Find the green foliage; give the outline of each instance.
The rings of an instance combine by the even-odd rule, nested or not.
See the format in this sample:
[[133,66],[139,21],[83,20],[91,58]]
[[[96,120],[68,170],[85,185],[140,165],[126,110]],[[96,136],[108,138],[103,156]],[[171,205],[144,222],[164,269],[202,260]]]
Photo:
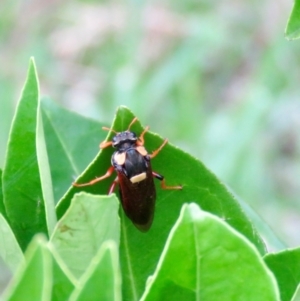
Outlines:
[[23,255],[19,245],[6,219],[0,213],[0,255],[1,257],[10,269],[12,272],[16,272],[17,269],[23,259]]
[[[168,238],[154,274],[149,280],[144,294],[141,300],[166,300],[166,294],[169,300],[219,300],[221,295],[223,300],[233,301],[238,295],[238,300],[279,300],[279,292],[275,290],[276,284],[275,278],[269,271],[256,249],[251,243],[227,224],[215,216],[201,210],[195,204],[183,205],[181,213]],[[252,279],[250,285],[245,279]],[[232,276],[228,282],[228,274]]]
[[103,125],[91,119],[85,118],[56,105],[54,102],[46,98],[41,102],[43,115],[44,129],[47,134],[45,138],[49,157],[49,163],[51,167],[51,171],[55,200],[56,204],[70,186],[70,179],[76,175],[80,174],[92,160],[99,150],[99,140],[104,140],[107,133],[100,130]]
[[[139,117],[143,125],[149,124],[153,130],[199,159],[225,183],[259,212],[287,245],[297,246],[299,236],[292,230],[292,214],[299,209],[300,175],[298,116],[299,75],[298,71],[300,44],[287,42],[283,35],[282,25],[286,22],[288,9],[292,7],[294,1],[286,1],[279,7],[275,1],[238,1],[230,0],[225,2],[188,0],[184,1],[149,1],[113,3],[109,1],[73,1],[71,6],[68,1],[47,2],[47,6],[37,6],[37,2],[29,2],[25,9],[15,1],[4,0],[1,6],[0,35],[3,56],[0,71],[0,101],[1,105],[0,132],[0,167],[4,166],[4,156],[9,129],[24,76],[28,57],[34,55],[38,66],[43,92],[70,109],[110,125],[118,105],[126,105]],[[55,201],[58,201],[69,186],[69,179],[58,169],[55,178],[66,185],[58,192],[54,186]],[[82,152],[98,150],[99,139],[90,147],[75,147]],[[81,162],[85,168],[89,162],[83,154]],[[76,131],[81,131],[79,126],[68,141],[76,140]],[[24,24],[26,24],[26,38],[20,39],[24,34]],[[64,159],[56,155],[56,163]],[[269,22],[268,13],[274,18]],[[56,129],[58,134],[65,129]]]
[[69,208],[66,213],[59,222],[50,240],[58,253],[75,277],[78,278],[83,274],[88,264],[96,254],[98,250],[105,241],[113,240],[118,247],[120,238],[119,239],[120,226],[118,218],[113,219],[114,216],[117,217],[118,207],[118,201],[114,195],[108,196],[93,196],[83,193],[75,195]]
[[40,300],[45,301],[51,300],[52,275],[51,274],[51,256],[46,247],[46,243],[43,238],[36,238],[28,248],[26,255],[26,261],[21,267],[20,271],[16,275],[14,281],[11,285],[6,293],[6,297],[5,300],[13,301],[24,300],[24,295],[31,300],[36,301]]
[[108,301],[113,300],[117,301],[121,300],[121,280],[119,268],[118,263],[118,250],[115,245],[108,241],[103,244],[94,258],[90,266],[81,280],[81,284],[77,288],[72,294],[69,301],[90,301],[99,300],[99,296],[101,296],[101,300],[106,300]]
[[1,169],[0,170],[0,212],[3,216],[7,216],[6,215],[5,207],[3,201],[3,196],[2,181],[2,175],[3,173]]
[[291,300],[296,291],[298,286],[300,282],[300,272],[299,268],[300,264],[300,251],[299,247],[294,249],[289,249],[276,253],[271,253],[266,255],[264,259],[266,263],[277,279],[278,284],[281,292],[281,301],[287,301]]
[[291,14],[288,21],[285,34],[288,39],[298,39],[300,36],[300,2],[299,0],[295,0],[293,9],[292,10]]
[[[4,212],[7,211],[7,220],[1,217],[0,228],[2,240],[0,251],[1,257],[14,273],[13,280],[4,295],[4,300],[22,300],[25,294],[29,300],[140,300],[163,300],[170,299],[200,300],[234,300],[236,295],[241,300],[278,300],[278,286],[282,296],[285,288],[281,284],[282,270],[275,270],[261,259],[267,251],[254,225],[245,214],[237,201],[226,188],[202,163],[173,145],[167,144],[153,162],[153,170],[163,173],[169,185],[183,184],[183,191],[166,191],[157,186],[157,201],[153,227],[146,233],[139,232],[125,215],[115,195],[106,196],[108,188],[113,178],[104,180],[93,186],[82,189],[70,187],[72,179],[82,171],[84,162],[93,161],[75,182],[86,182],[105,173],[110,164],[112,148],[105,148],[92,160],[94,151],[86,150],[94,147],[102,140],[112,138],[113,132],[102,132],[100,124],[61,109],[48,99],[40,106],[38,81],[33,61],[31,61],[27,78],[12,127],[5,166],[2,178]],[[115,132],[127,129],[134,116],[126,107],[119,107],[112,125]],[[162,144],[163,138],[150,132],[145,135],[145,145],[150,153]],[[52,183],[57,197],[67,190],[56,206],[56,212],[59,220],[56,224]],[[137,121],[131,129],[140,134],[143,129]],[[40,232],[48,235],[50,239],[44,237],[33,237]],[[29,243],[24,260],[19,247],[25,250]],[[296,289],[294,284],[288,291],[291,295]],[[292,263],[287,260],[284,264],[287,270]],[[278,284],[270,270],[274,271]],[[86,133],[90,128],[93,133]]]
[[41,232],[47,234],[53,229],[55,221],[55,216],[52,209],[53,205],[51,181],[49,177],[49,169],[44,140],[39,107],[39,90],[37,77],[34,63],[32,59],[29,69],[27,78],[15,116],[10,135],[5,165],[2,178],[3,194],[3,198],[7,215],[11,226],[22,248],[24,251],[35,233]]
[[51,244],[48,244],[49,249],[51,250],[52,260],[52,295],[52,299],[50,300],[54,301],[67,300],[68,298],[74,290],[76,285],[76,280],[72,274],[69,271],[65,264],[61,259]]

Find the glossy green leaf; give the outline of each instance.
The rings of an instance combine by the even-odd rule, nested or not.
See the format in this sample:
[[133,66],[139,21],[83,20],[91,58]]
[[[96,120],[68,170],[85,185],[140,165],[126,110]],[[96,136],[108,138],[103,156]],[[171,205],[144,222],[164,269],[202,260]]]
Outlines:
[[5,218],[6,216],[6,212],[4,204],[3,195],[2,180],[2,175],[3,173],[1,169],[0,170],[0,212]]
[[99,143],[105,139],[107,132],[101,130],[102,124],[87,118],[83,118],[77,114],[69,111],[59,106],[49,99],[42,99],[42,108],[45,136],[51,170],[55,200],[57,201],[62,197],[66,190],[70,187],[76,176],[82,172],[95,156],[99,150]]
[[[55,217],[54,212],[47,210],[47,213],[52,217],[46,219],[44,199],[44,194],[42,190],[41,177],[45,182],[47,175],[44,174],[48,164],[43,156],[43,151],[42,133],[39,129],[36,134],[37,127],[41,129],[37,120],[39,113],[39,91],[38,82],[35,65],[33,60],[31,60],[27,77],[15,115],[10,134],[4,171],[3,172],[3,197],[7,215],[11,226],[22,249],[25,250],[29,242],[34,235],[39,232],[48,233],[47,220],[51,230]],[[51,180],[44,183],[48,186],[47,191],[51,191]],[[40,174],[39,165],[44,165]],[[51,202],[51,197],[45,201]]]
[[300,282],[300,268],[299,270],[300,262],[300,248],[296,248],[294,249],[290,249],[276,253],[271,253],[267,254],[264,258],[266,263],[270,269],[274,274],[277,280],[280,291],[282,301],[290,301],[295,293]]
[[51,301],[55,301],[68,300],[75,287],[77,284],[77,282],[73,275],[71,274],[66,265],[62,260],[57,253],[57,252],[50,242],[48,246],[52,254],[53,270],[53,279],[52,296]]
[[211,214],[200,210],[196,204],[183,205],[180,216],[170,234],[154,274],[149,278],[145,292],[141,299],[145,301],[152,300],[199,300],[203,301],[210,300],[220,300],[225,301],[240,300],[255,301],[259,300],[270,301],[279,301],[279,294],[276,281],[273,275],[268,269],[256,248],[243,236],[222,220]]
[[51,301],[52,274],[52,270],[51,257],[50,253],[47,248],[46,243],[40,236],[32,242],[29,246],[27,251],[25,255],[26,262],[20,270],[15,276],[10,286],[5,294],[5,300],[10,301],[22,301],[26,300],[35,301]]
[[51,235],[53,231],[56,224],[56,216],[54,200],[52,183],[48,157],[46,145],[45,140],[43,125],[41,108],[40,106],[40,102],[38,102],[37,113],[37,117],[36,140],[36,148],[38,163],[41,184],[44,203],[45,209],[47,228],[49,236]]
[[15,237],[9,225],[3,216],[0,213],[0,255],[3,260],[13,273],[16,272],[17,269],[20,265],[23,259],[23,254]]
[[300,0],[295,0],[293,8],[287,24],[286,31],[285,33],[287,38],[290,39],[298,39],[300,36]]
[[[168,143],[159,154],[152,161],[153,170],[164,175],[168,185],[183,184],[183,191],[162,190],[157,182],[157,201],[154,222],[149,232],[143,234],[135,228],[121,210],[121,264],[123,279],[123,300],[137,300],[142,294],[147,276],[153,272],[170,230],[176,221],[182,205],[188,200],[198,203],[202,209],[219,216],[244,235],[258,248],[261,253],[265,252],[264,245],[257,233],[241,209],[240,205],[212,173],[203,166],[199,161]],[[111,156],[114,150],[108,147],[100,152],[81,177],[76,182],[84,183],[104,174],[110,166]],[[69,206],[71,199],[75,192],[82,190],[95,194],[103,194],[107,192],[114,178],[113,176],[92,186],[81,188],[71,188],[57,205],[57,213],[60,218]],[[135,116],[125,107],[120,107],[112,126],[115,131],[124,131]],[[163,141],[159,136],[148,132],[145,136],[145,145],[150,153],[159,147]],[[142,128],[138,122],[131,127],[137,133],[142,133]],[[113,133],[109,133],[108,139],[112,139]]]
[[51,239],[52,244],[55,246],[56,250],[74,276],[78,279],[86,269],[102,244],[108,240],[112,240],[119,246],[120,228],[120,224],[118,214],[119,203],[115,195],[105,196],[100,196],[90,195],[83,192],[75,195],[71,205],[65,215],[58,223],[54,233]]
[[119,266],[118,252],[118,248],[114,242],[105,242],[102,246],[92,261],[88,269],[81,279],[78,287],[71,296],[70,301],[92,301],[97,300],[106,301],[110,301],[112,300],[117,301],[121,300],[121,278]]

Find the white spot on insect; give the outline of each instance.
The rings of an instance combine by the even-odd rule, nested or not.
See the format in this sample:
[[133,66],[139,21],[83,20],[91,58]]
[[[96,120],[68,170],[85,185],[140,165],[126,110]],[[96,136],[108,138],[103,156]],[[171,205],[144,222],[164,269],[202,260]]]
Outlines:
[[144,146],[137,146],[136,149],[142,156],[146,156],[148,154]]
[[130,181],[133,183],[137,183],[143,181],[145,178],[146,180],[146,173],[144,172],[142,173],[137,175],[130,178]]
[[126,152],[121,152],[123,153],[117,153],[114,155],[114,159],[117,164],[119,165],[123,165],[125,163],[126,157]]

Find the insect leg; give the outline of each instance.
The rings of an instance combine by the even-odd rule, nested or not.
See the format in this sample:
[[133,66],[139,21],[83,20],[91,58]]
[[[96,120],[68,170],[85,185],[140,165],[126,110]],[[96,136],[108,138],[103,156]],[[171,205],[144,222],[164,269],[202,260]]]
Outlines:
[[161,187],[162,189],[177,190],[181,190],[182,188],[182,186],[181,185],[175,186],[167,186],[165,183],[165,181],[164,176],[161,175],[155,172],[152,172],[153,177],[154,177],[161,181]]
[[151,159],[155,157],[161,150],[166,144],[168,141],[166,138],[163,143],[157,150],[153,151],[151,155],[149,155]]
[[112,141],[105,141],[107,142],[104,141],[100,143],[99,147],[102,149],[103,149],[107,147],[112,145]]
[[118,178],[117,176],[111,185],[108,193],[109,194],[110,194],[114,191],[115,187],[118,182]]
[[102,181],[104,179],[110,177],[114,170],[114,168],[112,165],[103,176],[96,178],[87,183],[77,184],[79,183],[72,183],[73,186],[78,187],[89,186],[93,185],[98,182]]

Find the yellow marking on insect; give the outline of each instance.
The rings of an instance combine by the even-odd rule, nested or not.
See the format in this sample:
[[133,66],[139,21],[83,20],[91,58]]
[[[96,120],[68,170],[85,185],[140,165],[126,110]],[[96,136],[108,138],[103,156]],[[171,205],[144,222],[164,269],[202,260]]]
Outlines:
[[137,175],[130,178],[130,181],[133,183],[137,183],[143,181],[145,178],[146,180],[146,173],[144,172],[142,173]]
[[148,154],[144,146],[137,146],[136,149],[142,156],[146,156]]
[[126,157],[126,152],[122,152],[124,153],[117,153],[114,155],[114,159],[117,164],[119,165],[123,165],[125,163]]

